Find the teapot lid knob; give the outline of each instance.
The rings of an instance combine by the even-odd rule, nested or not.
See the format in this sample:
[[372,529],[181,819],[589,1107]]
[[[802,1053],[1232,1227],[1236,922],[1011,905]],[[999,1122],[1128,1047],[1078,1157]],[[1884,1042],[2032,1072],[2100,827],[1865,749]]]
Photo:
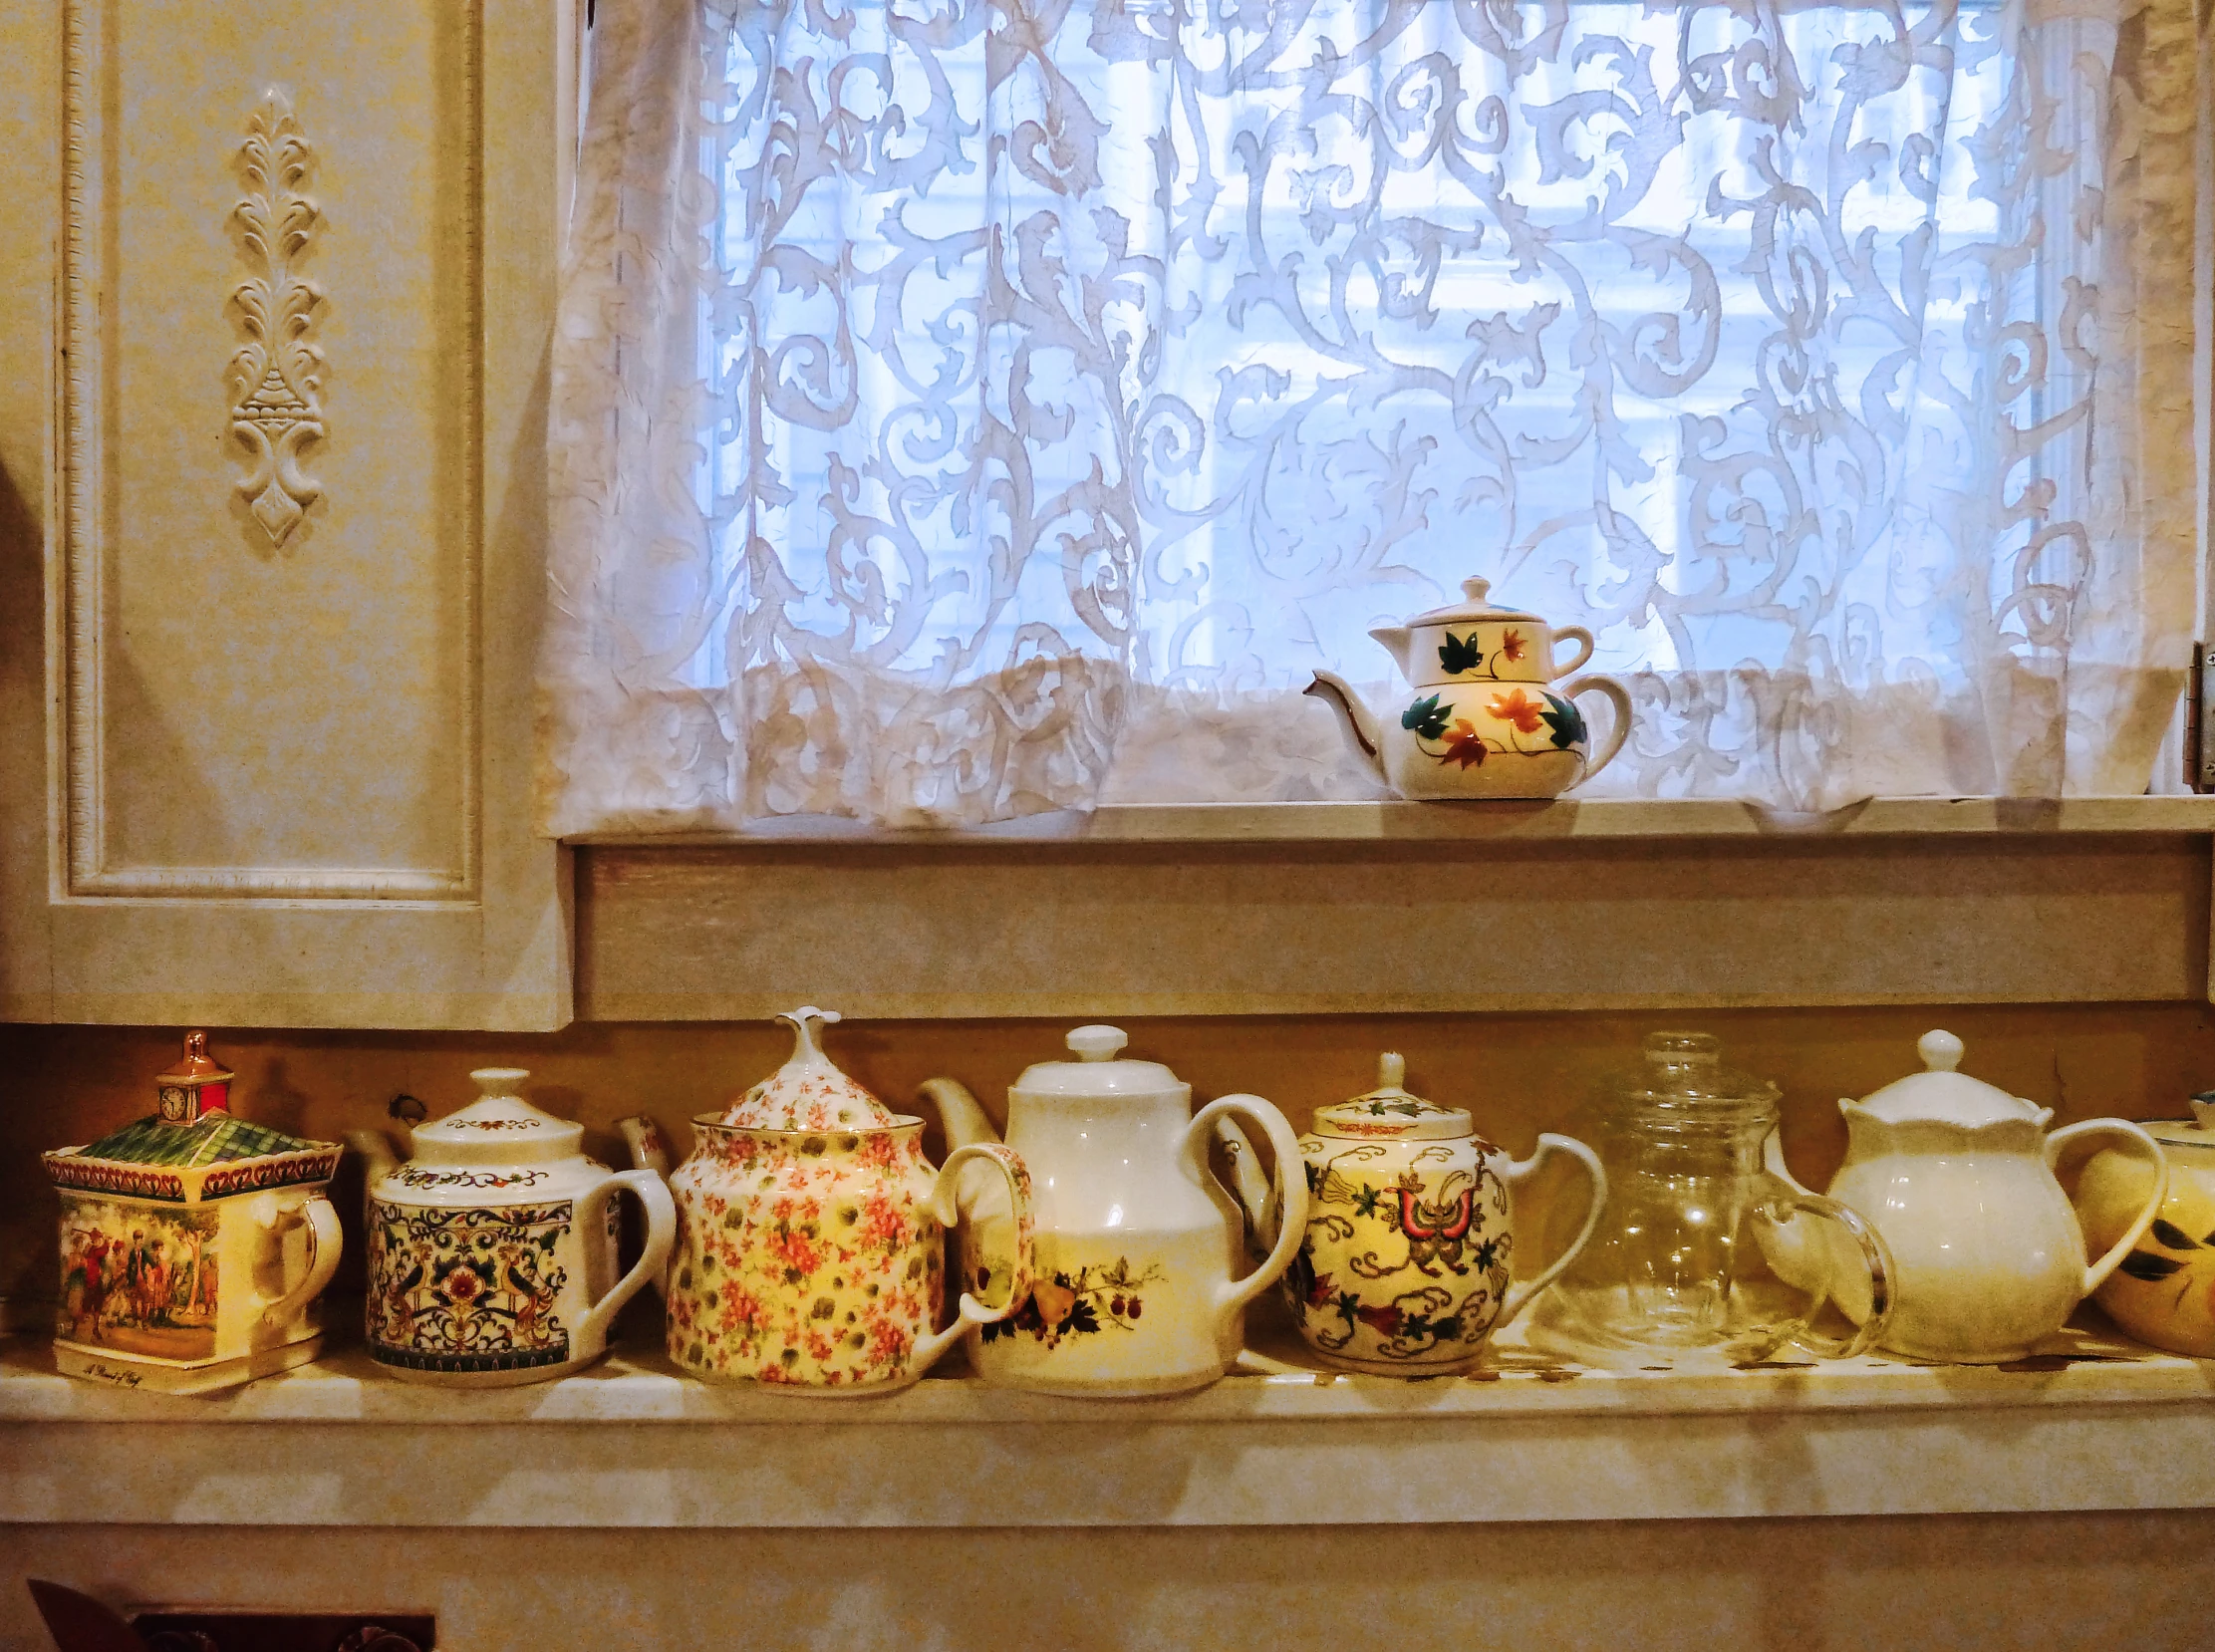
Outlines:
[[822,1009],[813,1005],[804,1005],[794,1010],[780,1013],[774,1018],[789,1025],[794,1030],[795,1046],[791,1061],[802,1063],[826,1061],[817,1039],[817,1025],[837,1024],[842,1018],[838,1011]]
[[529,1069],[502,1067],[488,1067],[472,1070],[469,1076],[479,1089],[481,1098],[502,1097],[518,1094],[523,1084],[530,1076]]
[[1469,600],[1476,603],[1486,602],[1490,589],[1490,581],[1482,577],[1473,577],[1462,581],[1462,589]]
[[1928,1071],[1949,1072],[1956,1070],[1964,1052],[1964,1045],[1960,1037],[1941,1029],[1935,1029],[1925,1033],[1918,1041],[1917,1048]]
[[1072,1029],[1066,1036],[1066,1046],[1087,1062],[1111,1060],[1127,1043],[1127,1036],[1120,1028],[1102,1024],[1089,1024]]
[[1385,1052],[1380,1054],[1378,1061],[1378,1089],[1403,1089],[1406,1066],[1404,1056],[1397,1052]]

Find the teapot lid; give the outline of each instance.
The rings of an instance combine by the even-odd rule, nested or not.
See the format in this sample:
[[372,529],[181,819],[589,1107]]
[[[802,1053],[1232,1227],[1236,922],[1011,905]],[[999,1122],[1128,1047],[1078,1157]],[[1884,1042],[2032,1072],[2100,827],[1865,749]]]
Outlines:
[[228,1106],[232,1073],[208,1056],[205,1031],[188,1032],[180,1061],[154,1079],[158,1110],[81,1147],[58,1149],[42,1156],[50,1177],[59,1187],[186,1203],[203,1203],[271,1188],[325,1183],[335,1174],[342,1151],[340,1144],[295,1137],[281,1130],[234,1116]]
[[582,1125],[542,1112],[518,1093],[529,1072],[520,1068],[481,1068],[469,1074],[481,1091],[478,1099],[459,1110],[414,1129],[412,1154],[417,1161],[430,1164],[497,1164],[534,1163],[576,1156],[580,1151]]
[[1918,1040],[1917,1047],[1926,1069],[1888,1083],[1853,1105],[1862,1113],[1885,1123],[1931,1121],[1967,1128],[2018,1120],[2043,1126],[2051,1111],[1956,1070],[1965,1049],[1961,1039],[1948,1031],[1933,1028]]
[[828,1060],[817,1042],[817,1027],[839,1022],[839,1012],[806,1005],[775,1017],[794,1029],[793,1053],[783,1066],[730,1102],[717,1122],[725,1126],[766,1131],[852,1131],[885,1128],[897,1123],[899,1118],[874,1095]]
[[1444,623],[1468,623],[1480,621],[1515,620],[1543,623],[1538,616],[1520,610],[1495,607],[1488,602],[1490,582],[1482,577],[1472,577],[1461,582],[1465,599],[1420,614],[1405,622],[1408,627]]
[[2196,1093],[2189,1101],[2194,1118],[2187,1121],[2146,1121],[2142,1127],[2165,1149],[2180,1148],[2199,1153],[2215,1153],[2215,1091]]
[[1642,1043],[1643,1065],[1636,1070],[1610,1075],[1606,1092],[1615,1104],[1648,1121],[1666,1119],[1682,1124],[1704,1121],[1720,1128],[1750,1128],[1775,1121],[1782,1092],[1772,1081],[1722,1065],[1720,1040],[1711,1033],[1664,1029],[1648,1034]]
[[1174,1095],[1189,1100],[1191,1089],[1161,1062],[1116,1058],[1128,1039],[1120,1027],[1090,1023],[1071,1030],[1066,1037],[1067,1047],[1078,1055],[1078,1060],[1037,1062],[1025,1068],[1010,1090],[1027,1096],[1106,1097],[1154,1097]]
[[1395,1051],[1379,1054],[1377,1087],[1359,1096],[1315,1109],[1312,1131],[1317,1136],[1351,1139],[1467,1139],[1475,1134],[1472,1117],[1466,1110],[1441,1106],[1420,1098],[1404,1088],[1405,1058]]

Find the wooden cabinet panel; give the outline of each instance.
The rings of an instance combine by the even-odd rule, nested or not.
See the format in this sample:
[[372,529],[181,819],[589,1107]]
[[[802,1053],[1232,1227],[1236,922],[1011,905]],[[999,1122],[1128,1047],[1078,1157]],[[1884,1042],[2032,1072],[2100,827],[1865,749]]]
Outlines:
[[43,182],[0,203],[1,237],[44,253],[46,383],[4,388],[6,424],[47,434],[0,448],[18,511],[0,514],[0,554],[13,592],[31,554],[44,566],[46,634],[11,604],[4,643],[46,663],[39,706],[19,677],[0,685],[9,756],[24,755],[27,714],[46,723],[45,784],[7,789],[0,939],[0,1011],[30,1018],[549,1027],[568,1018],[565,856],[529,831],[530,675],[543,568],[545,348],[553,300],[561,8],[518,0],[336,0],[312,8],[261,0],[211,11],[129,0],[70,0],[57,15],[8,22],[0,101],[42,114],[23,148]]

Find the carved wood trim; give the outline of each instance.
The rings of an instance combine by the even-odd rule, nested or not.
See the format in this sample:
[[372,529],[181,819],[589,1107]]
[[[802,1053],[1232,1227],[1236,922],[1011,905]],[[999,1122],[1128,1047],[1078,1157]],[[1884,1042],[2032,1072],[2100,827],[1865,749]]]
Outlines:
[[[59,345],[60,516],[55,675],[60,728],[54,754],[62,783],[50,791],[51,899],[266,899],[289,905],[321,901],[455,905],[478,901],[481,861],[481,701],[483,503],[483,2],[468,0],[459,7],[463,211],[461,270],[464,345],[456,365],[465,414],[459,421],[462,507],[458,548],[466,610],[463,622],[459,865],[451,868],[113,867],[106,862],[103,628],[107,527],[102,510],[105,403],[111,391],[104,347],[113,318],[100,254],[106,178],[102,132],[103,0],[64,0],[64,208]],[[280,547],[300,518],[277,505],[257,518]],[[321,489],[279,465],[276,475],[301,511]],[[322,432],[319,407],[304,393],[309,419],[293,424],[295,446]],[[254,391],[249,386],[233,408],[233,431],[256,427],[238,423]]]

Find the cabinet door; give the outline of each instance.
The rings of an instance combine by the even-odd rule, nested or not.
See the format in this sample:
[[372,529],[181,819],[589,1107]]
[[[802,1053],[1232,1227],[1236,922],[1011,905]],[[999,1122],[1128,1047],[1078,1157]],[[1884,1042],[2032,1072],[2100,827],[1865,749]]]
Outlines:
[[0,195],[0,1013],[13,1018],[143,1023],[551,1027],[569,1018],[567,857],[530,830],[531,677],[543,578],[546,353],[554,287],[566,7],[553,0],[239,0],[219,8],[138,0],[0,7],[0,127],[12,185]]

